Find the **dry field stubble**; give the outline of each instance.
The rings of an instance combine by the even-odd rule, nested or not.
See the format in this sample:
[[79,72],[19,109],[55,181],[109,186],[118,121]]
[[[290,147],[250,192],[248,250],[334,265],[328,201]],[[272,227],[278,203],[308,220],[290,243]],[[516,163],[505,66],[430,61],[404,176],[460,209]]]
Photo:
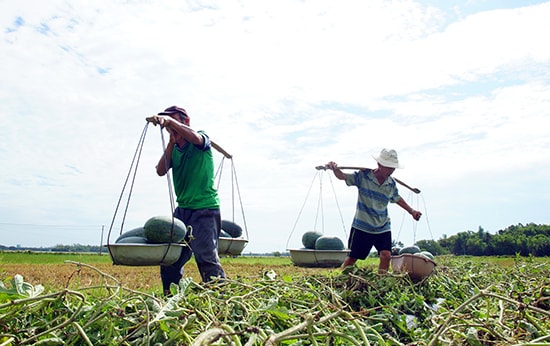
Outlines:
[[[161,290],[159,267],[155,266],[138,267],[114,265],[107,259],[98,263],[92,263],[85,260],[79,261],[69,257],[67,262],[62,258],[52,263],[0,263],[0,278],[3,282],[17,274],[22,275],[25,281],[33,285],[43,285],[47,291],[52,291],[67,288],[80,288],[107,284],[111,285],[120,283],[123,287],[144,292],[160,294]],[[295,267],[288,258],[271,258],[267,257],[253,258],[240,257],[236,258],[221,258],[226,275],[231,279],[243,278],[248,279],[260,278],[267,270],[272,270],[279,276],[304,276],[323,273],[328,275],[338,273],[340,269],[312,268]],[[195,282],[200,282],[200,277],[195,263],[192,259],[185,267],[185,277],[191,277]],[[112,276],[115,280],[104,282],[100,272]],[[83,266],[76,264],[83,262]]]

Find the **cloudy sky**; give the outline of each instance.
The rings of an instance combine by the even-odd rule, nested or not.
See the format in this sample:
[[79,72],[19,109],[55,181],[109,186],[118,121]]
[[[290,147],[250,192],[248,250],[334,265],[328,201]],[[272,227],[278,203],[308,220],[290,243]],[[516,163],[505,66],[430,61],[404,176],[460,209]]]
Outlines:
[[[2,0],[0,44],[0,245],[51,246],[58,244],[98,244],[112,241],[113,234],[142,225],[150,216],[171,214],[168,179],[157,177],[154,168],[163,148],[160,128],[146,125],[145,118],[175,104],[187,108],[193,128],[204,130],[234,158],[224,162],[219,183],[223,217],[245,225],[249,242],[245,252],[269,252],[301,247],[301,233],[313,229],[345,239],[354,214],[357,190],[314,167],[332,160],[343,166],[376,167],[373,158],[382,148],[395,148],[404,167],[393,175],[422,191],[418,196],[401,186],[400,194],[425,216],[416,223],[397,206],[390,205],[394,239],[407,244],[423,239],[435,239],[482,227],[492,233],[518,223],[550,223],[550,139],[549,133],[550,111],[550,2],[519,0],[418,1],[408,0],[384,1],[154,1]],[[131,196],[123,187],[143,130],[147,130]],[[216,153],[216,166],[223,156]]]

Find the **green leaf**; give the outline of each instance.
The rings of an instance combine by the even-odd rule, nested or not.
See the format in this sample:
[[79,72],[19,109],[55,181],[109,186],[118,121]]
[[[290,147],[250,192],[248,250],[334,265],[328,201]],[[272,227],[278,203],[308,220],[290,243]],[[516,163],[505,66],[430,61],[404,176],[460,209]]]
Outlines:
[[42,285],[38,285],[34,286],[29,283],[25,282],[20,274],[16,274],[11,281],[11,288],[7,288],[1,281],[0,284],[0,297],[3,300],[7,299],[22,298],[28,298],[35,297],[39,295],[44,291],[44,287]]

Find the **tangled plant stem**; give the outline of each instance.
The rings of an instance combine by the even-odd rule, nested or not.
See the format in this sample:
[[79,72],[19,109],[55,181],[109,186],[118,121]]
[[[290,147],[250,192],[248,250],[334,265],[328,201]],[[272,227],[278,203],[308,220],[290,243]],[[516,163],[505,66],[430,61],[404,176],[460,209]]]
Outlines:
[[[429,343],[429,346],[436,345],[440,338],[442,334],[447,330],[449,325],[451,321],[459,318],[459,316],[465,308],[471,305],[476,301],[481,299],[485,297],[490,297],[499,300],[499,305],[501,305],[500,301],[501,302],[507,302],[515,305],[521,308],[528,309],[547,316],[550,317],[550,312],[543,310],[533,306],[523,304],[507,297],[492,293],[486,290],[482,290],[463,303],[456,309],[450,313],[446,320],[437,329],[432,339]],[[501,339],[509,341],[506,336],[500,335],[495,335]],[[502,323],[502,318],[504,309],[501,309],[501,315],[499,323]],[[492,328],[489,328],[488,331],[492,330]],[[496,334],[494,330],[492,332]]]
[[[549,342],[550,315],[546,303],[550,287],[547,266],[524,266],[520,274],[485,265],[477,266],[467,262],[453,265],[455,259],[438,266],[445,274],[434,273],[427,282],[413,283],[406,276],[378,275],[375,270],[358,268],[337,276],[286,277],[282,280],[259,278],[248,280],[227,280],[223,283],[199,284],[188,278],[182,280],[169,299],[125,288],[117,279],[90,265],[70,261],[76,268],[65,289],[38,296],[0,301],[0,341],[21,345],[60,340],[68,344],[137,345],[149,344],[204,345],[208,344],[244,346],[305,344],[362,345],[376,344],[397,345],[412,344],[423,345],[454,344],[466,338],[482,345],[495,343],[534,345]],[[69,290],[69,282],[76,279],[86,271],[93,271],[101,283]],[[404,316],[414,316],[414,326],[408,326]],[[504,276],[506,280],[497,281]]]

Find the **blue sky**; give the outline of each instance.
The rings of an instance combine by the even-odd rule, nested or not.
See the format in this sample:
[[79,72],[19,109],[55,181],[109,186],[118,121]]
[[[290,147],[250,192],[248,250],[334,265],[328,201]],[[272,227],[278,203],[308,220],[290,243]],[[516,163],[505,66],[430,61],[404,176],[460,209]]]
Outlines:
[[[483,227],[489,233],[520,223],[550,223],[548,208],[550,197],[550,143],[547,127],[550,116],[550,50],[546,36],[550,29],[550,1],[279,1],[96,2],[54,1],[3,1],[0,16],[1,83],[0,88],[0,239],[1,245],[48,246],[59,244],[100,244],[103,228],[104,242],[146,118],[175,103],[188,109],[193,127],[204,130],[232,155],[250,241],[245,251],[268,252],[300,247],[300,234],[313,228],[345,239],[354,211],[357,191],[323,172],[306,201],[309,187],[318,174],[314,167],[332,160],[341,165],[375,167],[373,157],[383,148],[396,148],[405,167],[393,175],[423,191],[419,196],[400,188],[402,196],[427,216],[415,224],[396,206],[390,206],[394,238],[406,244]],[[148,130],[124,229],[140,226],[151,216],[171,213],[166,179],[157,177],[154,168],[162,149],[159,127]],[[220,184],[223,217],[242,223],[238,200],[233,208],[230,164],[226,160]],[[321,186],[323,213],[317,216]],[[120,232],[120,216],[112,232]]]

